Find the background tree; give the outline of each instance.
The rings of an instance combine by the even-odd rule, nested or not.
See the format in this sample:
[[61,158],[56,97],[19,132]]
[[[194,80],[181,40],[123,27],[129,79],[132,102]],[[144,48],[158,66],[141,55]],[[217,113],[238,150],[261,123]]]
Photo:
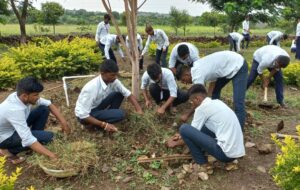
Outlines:
[[216,11],[211,11],[213,12],[206,12],[201,15],[199,19],[199,23],[202,25],[206,26],[210,26],[214,27],[214,37],[215,35],[215,28],[222,23],[225,23],[227,19],[226,15],[220,13]]
[[1,0],[0,3],[0,23],[3,23],[1,24],[5,23],[5,19],[4,17],[5,15],[9,15],[8,4],[9,3],[5,0]]
[[54,2],[45,2],[47,3],[42,3],[42,9],[41,7],[43,17],[42,22],[45,24],[51,24],[53,27],[53,31],[55,35],[55,25],[57,24],[60,17],[61,16],[64,14],[64,10],[62,6],[58,3]]
[[182,28],[184,33],[184,37],[186,34],[187,26],[192,23],[192,17],[189,15],[187,10],[182,10],[180,14],[181,14]]
[[176,36],[177,34],[178,36],[178,30],[181,26],[182,28],[183,23],[180,10],[176,9],[176,7],[172,6],[170,10],[169,14],[171,18],[170,19],[170,23],[173,28],[174,28]]

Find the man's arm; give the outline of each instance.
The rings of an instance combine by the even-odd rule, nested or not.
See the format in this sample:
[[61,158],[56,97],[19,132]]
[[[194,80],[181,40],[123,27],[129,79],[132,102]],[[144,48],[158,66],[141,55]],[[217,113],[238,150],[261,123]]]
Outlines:
[[141,56],[145,56],[144,55],[148,50],[151,40],[150,37],[151,39],[150,35],[148,35],[148,39],[147,40],[144,48],[142,52]]
[[146,107],[149,107],[147,108],[151,107],[152,103],[150,97],[149,99],[149,94],[147,93],[149,93],[147,89],[145,88],[146,89],[142,89],[142,93],[144,97],[146,105]]
[[111,49],[111,40],[108,38],[106,41],[104,50],[106,59],[110,59],[109,52],[110,47]]
[[209,83],[208,92],[208,96],[210,96],[211,97],[216,84],[216,81],[212,82]]
[[143,114],[142,108],[141,108],[134,95],[131,94],[128,98],[128,99],[133,106],[134,106],[137,113],[142,114]]
[[70,133],[71,131],[71,130],[67,122],[56,106],[54,104],[50,104],[49,107],[50,111],[59,121],[61,123],[63,132]]
[[49,150],[37,141],[33,143],[30,147],[32,150],[43,155],[47,156],[52,159],[56,159],[57,157],[54,153]]
[[85,122],[90,125],[100,127],[98,128],[103,128],[105,130],[109,132],[114,132],[119,130],[112,124],[102,121],[99,120],[91,116],[88,117],[83,119],[81,119]]
[[174,97],[170,96],[166,102],[159,108],[158,108],[157,112],[161,114],[163,114],[167,108],[171,105],[176,98],[177,97]]
[[161,33],[163,40],[164,38],[163,52],[169,45],[169,41],[168,37],[164,31],[162,30],[161,29]]

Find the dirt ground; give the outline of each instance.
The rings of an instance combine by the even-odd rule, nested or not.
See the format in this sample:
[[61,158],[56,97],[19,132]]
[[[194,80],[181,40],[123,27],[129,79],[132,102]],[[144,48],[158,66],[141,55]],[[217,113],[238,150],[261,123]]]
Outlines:
[[[142,155],[151,155],[156,152],[156,156],[171,153],[183,153],[183,148],[177,148],[171,151],[164,146],[165,139],[176,132],[176,128],[171,127],[172,123],[185,111],[189,108],[188,103],[179,107],[180,112],[175,116],[168,115],[164,118],[157,118],[152,122],[160,124],[155,128],[145,129],[128,119],[117,125],[123,133],[111,136],[97,132],[92,133],[82,129],[76,119],[73,112],[78,93],[72,90],[77,87],[81,88],[88,79],[73,82],[69,84],[70,99],[71,105],[68,109],[66,105],[61,81],[52,82],[44,81],[45,92],[41,95],[52,100],[54,104],[58,105],[72,127],[73,133],[66,138],[66,141],[70,141],[86,139],[96,143],[99,150],[99,165],[91,167],[89,175],[73,177],[64,179],[58,179],[46,175],[39,167],[26,163],[21,164],[22,169],[22,173],[17,182],[16,189],[25,189],[31,185],[38,189],[43,189],[47,190],[54,189],[73,189],[77,190],[88,189],[92,189],[96,190],[101,189],[162,189],[162,187],[170,187],[170,189],[232,190],[275,190],[279,189],[273,181],[269,172],[274,164],[276,155],[278,151],[271,139],[270,134],[276,131],[277,124],[283,119],[285,126],[281,132],[287,134],[295,134],[295,126],[300,123],[300,105],[293,103],[299,101],[299,92],[286,87],[285,95],[292,104],[288,109],[279,109],[265,110],[258,107],[257,105],[262,98],[262,91],[257,87],[251,88],[247,96],[247,110],[248,114],[247,123],[245,127],[245,142],[252,142],[259,146],[265,143],[269,143],[273,144],[273,150],[270,154],[262,155],[258,153],[257,147],[246,148],[246,156],[239,160],[238,170],[228,172],[221,168],[216,168],[208,181],[202,181],[190,175],[186,175],[181,185],[176,176],[182,169],[182,165],[191,161],[179,161],[166,164],[161,164],[159,168],[152,167],[148,165],[138,165],[136,162],[136,157]],[[232,105],[231,99],[232,95],[231,84],[223,90],[222,98],[230,105]],[[0,92],[0,102],[13,90],[9,91]],[[125,102],[122,107],[129,112],[133,111],[132,106]],[[103,173],[103,166],[105,163],[109,168],[116,167],[117,171],[110,170]],[[125,85],[129,86],[131,80],[127,78],[121,78]],[[16,167],[7,163],[6,167],[9,171],[13,171]],[[274,101],[274,94],[272,89],[269,94],[271,101]],[[129,71],[130,67],[121,65],[121,70]],[[54,120],[48,124],[50,125],[60,126]],[[132,177],[129,182],[124,182],[123,178]],[[265,168],[265,172],[259,171],[258,166]],[[148,58],[144,61],[148,63],[153,60]],[[60,85],[59,87],[49,91],[46,90]],[[142,97],[139,101],[143,104]],[[147,123],[146,119],[141,121]],[[179,85],[186,88],[186,85]],[[130,113],[128,118],[132,118]]]

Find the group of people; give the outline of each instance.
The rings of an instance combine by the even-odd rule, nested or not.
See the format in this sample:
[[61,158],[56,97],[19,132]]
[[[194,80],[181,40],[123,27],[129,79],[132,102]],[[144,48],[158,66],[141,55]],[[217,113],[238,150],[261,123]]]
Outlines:
[[[172,49],[167,67],[166,57],[169,45],[168,37],[163,30],[147,25],[145,31],[149,35],[144,49],[141,38],[137,38],[141,57],[147,52],[150,42],[154,41],[157,45],[155,63],[148,64],[147,68],[141,78],[141,88],[147,110],[152,108],[152,99],[157,105],[156,113],[161,114],[166,114],[166,112],[178,112],[175,106],[190,101],[192,105],[187,113],[183,113],[180,118],[183,123],[178,132],[167,141],[167,146],[171,148],[185,144],[188,146],[195,161],[202,166],[206,166],[208,161],[205,152],[224,162],[230,162],[245,155],[243,132],[246,118],[245,103],[246,92],[259,74],[263,82],[263,87],[267,87],[272,77],[275,79],[275,89],[277,101],[281,106],[285,107],[283,92],[283,75],[281,69],[287,67],[290,61],[289,54],[283,49],[276,45],[267,45],[257,49],[254,53],[252,65],[249,76],[247,62],[241,54],[233,51],[221,51],[199,58],[199,51],[193,44],[186,42],[179,43]],[[19,163],[25,160],[15,154],[29,148],[52,159],[57,159],[57,156],[42,145],[51,141],[54,135],[50,132],[43,131],[50,111],[62,124],[63,131],[70,133],[70,128],[63,116],[55,106],[48,100],[39,97],[39,93],[43,90],[42,84],[33,77],[26,77],[19,81],[16,92],[8,96],[0,105],[0,154],[5,155],[14,163]],[[109,132],[115,132],[119,129],[113,124],[125,118],[124,110],[120,108],[124,98],[130,101],[137,113],[143,115],[143,110],[135,96],[118,79],[119,68],[111,47],[116,44],[122,58],[124,57],[119,45],[120,41],[120,36],[109,34],[109,15],[105,15],[103,22],[99,23],[95,38],[105,58],[99,69],[99,75],[87,83],[82,89],[78,97],[75,108],[75,114],[78,121],[87,128],[94,128]],[[233,92],[233,110],[220,100],[222,89],[232,80]],[[243,34],[245,39],[249,37],[249,17],[243,24],[244,30]],[[178,88],[177,81],[192,84],[191,88],[187,91]],[[186,123],[193,114],[191,125]],[[269,76],[264,75],[264,70],[269,70]],[[32,111],[31,108],[33,104],[37,105]],[[209,83],[208,89],[204,86]]]

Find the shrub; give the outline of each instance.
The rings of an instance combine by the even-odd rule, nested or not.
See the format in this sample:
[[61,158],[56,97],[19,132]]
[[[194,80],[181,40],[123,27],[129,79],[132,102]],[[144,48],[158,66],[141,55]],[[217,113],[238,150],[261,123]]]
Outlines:
[[18,67],[15,63],[13,59],[6,56],[5,56],[0,59],[0,89],[4,89],[12,86],[15,85],[17,81],[21,78],[22,78],[22,75]]
[[[285,190],[299,190],[300,188],[300,179],[299,181],[300,175],[300,145],[299,141],[297,142],[294,140],[289,136],[285,138],[283,142],[281,142],[274,136],[272,136],[273,141],[278,145],[281,151],[281,153],[277,155],[276,160],[276,162],[274,168],[272,168],[271,173],[273,177],[274,180],[278,186]],[[298,135],[300,135],[300,125],[297,126]]]
[[0,189],[5,190],[13,190],[15,185],[15,183],[18,177],[21,173],[21,168],[19,168],[17,167],[15,172],[12,173],[11,176],[9,176],[7,175],[5,170],[4,167],[6,160],[6,158],[4,157],[0,157]]
[[298,63],[293,63],[289,64],[287,68],[283,69],[283,74],[285,82],[285,84],[296,85],[296,86],[300,86],[300,64]]

